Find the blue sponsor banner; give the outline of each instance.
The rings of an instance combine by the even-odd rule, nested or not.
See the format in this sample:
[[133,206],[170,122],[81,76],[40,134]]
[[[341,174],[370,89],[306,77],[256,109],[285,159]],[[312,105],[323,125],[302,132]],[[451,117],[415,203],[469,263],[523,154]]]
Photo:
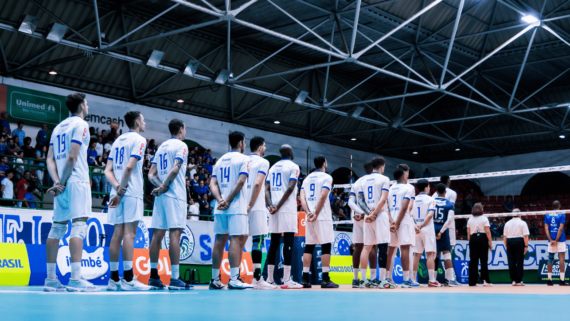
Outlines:
[[461,260],[453,260],[453,262],[457,278],[457,281],[462,284],[468,284],[469,282],[469,261]]

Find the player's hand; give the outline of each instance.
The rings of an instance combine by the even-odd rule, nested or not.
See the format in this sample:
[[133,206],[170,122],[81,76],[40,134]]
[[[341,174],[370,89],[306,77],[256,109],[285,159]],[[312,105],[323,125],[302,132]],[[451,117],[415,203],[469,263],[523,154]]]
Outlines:
[[225,210],[228,209],[230,204],[224,199],[222,200],[221,200],[217,208],[217,209],[221,210]]
[[441,239],[441,233],[439,233],[436,235],[436,239],[439,240]]
[[525,256],[528,250],[528,246],[527,245],[524,249],[524,254]]
[[489,251],[492,252],[493,248],[493,246],[491,242],[489,245]]
[[416,234],[419,234],[421,230],[419,226],[417,225],[415,225],[415,230]]
[[317,217],[315,214],[316,213],[308,213],[307,216],[307,220],[308,222],[312,222],[316,221]]
[[362,215],[360,214],[355,214],[353,217],[355,221],[359,221],[362,220]]
[[159,196],[167,191],[168,191],[168,186],[166,186],[162,185],[152,190],[151,195],[155,196],[155,197]]
[[117,192],[118,195],[124,196],[125,192],[126,193],[128,185],[126,187],[122,187],[121,184],[118,184],[115,188]]
[[375,215],[368,215],[370,216],[366,217],[365,222],[370,223],[374,222],[377,218],[377,214]]
[[553,240],[553,241],[550,242],[551,248],[552,246],[555,250],[556,249],[557,243],[557,242]]
[[112,198],[111,199],[109,202],[109,208],[114,208],[118,207],[122,198],[122,196],[118,194]]
[[59,196],[64,191],[66,186],[59,183],[56,183],[53,187],[47,190],[47,193],[49,193],[53,195],[55,197]]
[[251,210],[252,206],[249,206],[248,204],[247,210],[248,214]]
[[273,215],[276,213],[275,208],[276,207],[270,206],[269,207],[269,212],[272,216]]

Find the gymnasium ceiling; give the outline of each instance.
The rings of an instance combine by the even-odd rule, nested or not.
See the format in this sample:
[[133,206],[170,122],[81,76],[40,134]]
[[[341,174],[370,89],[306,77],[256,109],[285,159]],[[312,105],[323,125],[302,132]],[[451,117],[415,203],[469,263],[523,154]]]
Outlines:
[[[560,135],[570,135],[570,123],[567,118],[570,95],[570,0],[241,0],[235,1],[211,0],[122,0],[5,0],[0,3],[0,71],[2,75],[219,120],[303,138],[420,162],[431,162],[477,157],[510,155],[570,147],[570,137],[561,140]],[[34,34],[18,32],[24,14],[39,18]],[[46,40],[53,22],[68,27],[61,41]],[[150,68],[146,61],[154,50],[164,53],[159,65]],[[183,72],[189,61],[200,61],[197,70],[189,76]],[[219,70],[231,70],[232,78],[215,83]],[[300,93],[308,93],[307,98],[295,102]],[[99,33],[106,35],[99,43]],[[47,73],[56,70],[56,77]]]

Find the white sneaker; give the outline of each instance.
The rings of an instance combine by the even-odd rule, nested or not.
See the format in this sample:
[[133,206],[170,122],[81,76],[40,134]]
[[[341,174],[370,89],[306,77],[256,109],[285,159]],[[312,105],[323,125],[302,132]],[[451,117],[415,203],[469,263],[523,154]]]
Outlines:
[[494,285],[491,283],[484,282],[483,285],[484,286],[492,287]]
[[66,288],[60,282],[57,278],[53,279],[49,278],[46,278],[44,288],[43,290],[46,292],[60,292],[65,291]]
[[146,285],[138,281],[136,276],[133,276],[132,282],[128,282],[124,279],[125,278],[121,279],[121,290],[124,291],[149,291],[151,288],[151,286]]
[[515,286],[516,284],[516,282],[514,281],[512,281],[512,286]]
[[228,289],[243,290],[249,289],[253,289],[254,287],[253,285],[242,282],[240,279],[236,279],[238,280],[230,280],[228,284]]
[[254,289],[261,290],[272,290],[277,288],[278,287],[274,284],[271,284],[267,282],[261,277],[259,281],[258,281],[254,278],[252,282]]
[[288,281],[284,281],[282,285],[281,286],[282,289],[300,289],[304,287],[300,284],[294,281],[290,278]]
[[117,282],[111,279],[109,279],[109,282],[107,287],[107,291],[121,291],[121,279]]
[[99,288],[95,286],[90,282],[81,277],[80,279],[76,279],[70,278],[68,285],[66,287],[67,291],[72,292],[94,292],[99,290]]

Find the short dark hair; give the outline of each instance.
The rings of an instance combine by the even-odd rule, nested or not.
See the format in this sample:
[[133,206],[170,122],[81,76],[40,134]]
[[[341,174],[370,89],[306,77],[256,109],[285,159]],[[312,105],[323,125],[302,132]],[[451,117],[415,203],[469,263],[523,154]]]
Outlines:
[[259,136],[254,136],[250,141],[250,148],[252,152],[256,152],[260,146],[262,146],[265,142],[264,138]]
[[124,117],[126,123],[129,128],[134,128],[136,124],[136,120],[139,119],[141,114],[140,111],[130,111],[126,113]]
[[34,191],[36,188],[37,187],[33,184],[30,184],[27,188],[27,192],[31,192],[30,193]]
[[372,169],[377,169],[385,165],[385,161],[383,157],[377,156],[378,157],[374,157],[371,161],[371,166],[374,168]]
[[555,211],[556,210],[560,209],[560,205],[561,205],[559,201],[557,200],[555,200],[554,202],[553,200],[552,207]]
[[229,134],[229,141],[231,148],[236,148],[241,141],[245,140],[245,134],[239,131],[234,131]]
[[321,155],[314,157],[314,164],[317,169],[322,167],[326,161],[325,157]]
[[481,203],[475,203],[472,208],[472,213],[470,213],[474,216],[480,216],[482,215],[484,211],[483,212],[483,207]]
[[75,93],[67,96],[66,101],[66,105],[70,112],[74,114],[78,111],[80,105],[84,102],[86,95],[82,93]]
[[397,169],[400,169],[404,171],[409,171],[410,169],[410,167],[408,165],[404,164],[399,164],[397,167]]
[[17,121],[19,122],[16,124],[20,125],[25,123],[22,121]]
[[192,176],[195,177],[200,175],[196,173]]
[[398,168],[397,168],[393,175],[396,180],[398,180],[403,176],[404,172],[402,169]]
[[29,141],[31,144],[32,139],[29,137],[25,137],[24,140],[24,144]]
[[364,167],[365,171],[368,169],[372,169],[372,165],[370,161],[368,161],[364,163]]
[[439,194],[441,194],[445,193],[446,189],[446,185],[442,183],[438,183],[440,184],[437,184],[436,189]]
[[441,175],[440,181],[441,183],[446,184],[447,184],[450,179],[451,178],[447,175],[443,175],[442,177]]
[[168,127],[170,132],[173,136],[178,134],[179,133],[181,128],[184,128],[185,125],[184,124],[181,120],[177,119],[172,119],[169,123]]
[[427,186],[429,186],[429,182],[425,179],[421,179],[417,181],[416,186],[420,192],[424,191]]

